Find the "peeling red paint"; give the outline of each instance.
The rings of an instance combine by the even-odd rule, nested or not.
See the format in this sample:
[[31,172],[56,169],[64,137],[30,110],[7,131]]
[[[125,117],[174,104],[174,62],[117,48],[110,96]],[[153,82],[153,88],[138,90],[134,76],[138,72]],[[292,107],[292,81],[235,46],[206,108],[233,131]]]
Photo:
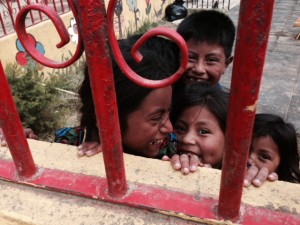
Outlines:
[[[128,184],[128,192],[123,197],[111,197],[107,192],[107,179],[62,171],[43,168],[38,176],[29,180],[16,180],[14,176],[14,166],[12,162],[0,160],[0,179],[23,184],[34,187],[90,198],[112,203],[117,204],[144,209],[155,212],[166,213],[173,216],[181,217],[184,215],[186,220],[190,220],[200,222],[206,222],[210,221],[211,225],[222,221],[216,214],[218,200],[197,194],[196,199],[194,194],[168,190],[148,185],[132,183]],[[296,225],[300,224],[300,216],[285,212],[281,212],[264,208],[254,207],[244,204],[242,207],[242,214],[237,223],[245,225],[259,225],[263,224],[274,225],[283,224]],[[230,221],[223,221],[225,223],[231,224]]]
[[[235,51],[235,58],[233,66],[233,71],[231,85],[231,92],[229,106],[229,111],[227,121],[226,138],[226,149],[223,161],[221,185],[219,200],[218,212],[221,217],[230,219],[234,221],[238,219],[240,215],[240,208],[246,164],[251,141],[252,131],[255,112],[255,107],[258,97],[264,62],[267,48],[268,38],[259,39],[259,36],[268,37],[270,30],[272,16],[273,12],[274,0],[268,0],[261,2],[260,0],[244,1],[242,0],[240,4],[241,10],[239,16],[237,35],[237,39]],[[257,20],[264,20],[264,23],[257,23]],[[250,106],[252,110],[244,110]]]

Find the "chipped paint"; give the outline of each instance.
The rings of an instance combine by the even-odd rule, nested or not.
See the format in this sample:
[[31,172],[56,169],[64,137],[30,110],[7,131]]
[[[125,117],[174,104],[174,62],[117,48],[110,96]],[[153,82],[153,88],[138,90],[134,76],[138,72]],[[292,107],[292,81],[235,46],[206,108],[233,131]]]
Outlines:
[[[129,183],[126,196],[116,200],[123,202],[119,205],[107,203],[115,200],[107,195],[107,186],[97,183],[97,179],[105,179],[105,171],[103,163],[103,154],[98,154],[92,157],[77,158],[76,147],[61,144],[44,142],[28,139],[30,148],[35,159],[37,166],[52,170],[59,169],[60,176],[56,175],[58,185],[66,185],[66,189],[75,188],[77,184],[80,189],[89,189],[95,184],[95,194],[91,194],[91,199],[81,198],[81,203],[73,209],[66,202],[67,197],[73,203],[77,201],[78,197],[70,195],[76,193],[72,191],[64,198],[60,192],[45,192],[32,186],[28,187],[21,185],[14,186],[17,193],[6,189],[13,184],[1,183],[0,187],[0,215],[6,215],[8,208],[12,213],[10,217],[14,219],[31,218],[31,223],[38,224],[38,220],[42,218],[46,221],[54,221],[62,218],[63,224],[81,224],[72,222],[74,220],[82,221],[83,217],[92,224],[96,224],[96,212],[103,216],[112,214],[109,208],[122,208],[124,212],[115,218],[126,218],[130,221],[135,218],[136,224],[147,217],[146,221],[153,217],[148,224],[168,224],[165,219],[172,221],[176,224],[193,224],[197,223],[212,224],[232,224],[228,221],[217,220],[210,217],[216,214],[213,209],[216,205],[219,192],[221,171],[207,168],[200,168],[196,173],[185,176],[174,170],[168,162],[124,154],[127,179]],[[259,188],[251,187],[243,189],[242,208],[243,212],[241,220],[235,223],[248,224],[244,221],[250,221],[253,216],[257,217],[257,222],[252,224],[260,224],[264,217],[272,218],[266,215],[271,215],[278,221],[285,219],[284,215],[294,215],[300,219],[300,200],[299,185],[279,181],[272,183],[268,182]],[[171,197],[180,194],[189,198],[188,206],[177,212],[160,208],[164,201]],[[74,171],[79,176],[88,175],[97,178],[88,185],[88,180],[79,183],[75,181],[75,176],[70,177],[71,182],[65,182],[66,174]],[[0,148],[0,160],[4,160],[1,165],[5,166],[4,161],[12,161],[7,148]],[[188,212],[193,204],[196,213],[207,212],[207,216],[196,217]],[[27,204],[28,212],[18,210],[17,204]],[[62,212],[72,218],[71,222],[62,217]],[[170,207],[181,205],[174,200]],[[133,207],[125,208],[134,202],[139,203]],[[81,212],[86,212],[86,206],[91,213],[81,214]],[[138,192],[142,196],[138,198],[134,197]],[[158,217],[156,212],[163,214],[163,217]],[[131,217],[131,211],[138,213]],[[61,212],[52,213],[59,208]],[[49,206],[52,200],[54,207]],[[3,171],[0,167],[0,177]],[[38,195],[39,203],[35,201]],[[100,210],[96,205],[102,205]],[[159,198],[157,203],[152,201]],[[167,193],[174,193],[167,197]],[[152,211],[146,213],[144,209]],[[26,195],[29,199],[21,197]],[[73,210],[78,210],[77,215]],[[160,190],[161,194],[154,190]],[[103,199],[108,202],[104,204]],[[150,201],[154,203],[151,207]],[[52,178],[48,176],[48,181]],[[86,201],[86,205],[81,204]],[[136,173],[137,168],[140,172]],[[54,173],[50,171],[49,175]],[[12,198],[11,202],[7,200]],[[49,200],[48,196],[52,196]],[[117,224],[116,220],[112,220]],[[264,224],[272,224],[270,222]]]
[[255,113],[256,111],[257,102],[256,100],[255,104],[246,106],[245,109],[245,111],[252,112],[250,113]]

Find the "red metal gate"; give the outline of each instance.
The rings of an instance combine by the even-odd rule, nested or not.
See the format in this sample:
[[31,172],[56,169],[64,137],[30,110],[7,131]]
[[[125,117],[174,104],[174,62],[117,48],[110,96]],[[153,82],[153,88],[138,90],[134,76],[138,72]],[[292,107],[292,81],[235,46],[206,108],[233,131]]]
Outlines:
[[[172,39],[180,46],[183,56],[183,61],[177,73],[164,81],[151,81],[142,79],[128,67],[121,56],[113,29],[113,14],[116,1],[111,0],[106,14],[104,1],[90,0],[81,0],[77,1],[68,1],[80,28],[79,44],[74,55],[68,62],[58,62],[47,59],[31,46],[24,25],[26,14],[33,10],[38,10],[49,16],[61,37],[61,41],[56,47],[61,47],[69,41],[69,37],[59,17],[50,7],[40,4],[30,5],[22,9],[17,18],[17,31],[18,37],[26,50],[35,60],[44,65],[55,68],[66,67],[78,59],[82,53],[84,45],[90,77],[93,96],[95,103],[98,126],[104,128],[98,133],[101,137],[104,161],[107,179],[75,174],[56,170],[45,169],[41,171],[36,168],[23,132],[2,67],[0,67],[0,105],[0,122],[15,164],[0,160],[0,179],[2,179],[34,186],[43,187],[115,203],[122,204],[154,210],[181,212],[191,216],[210,219],[227,219],[249,224],[273,224],[288,219],[299,222],[299,218],[293,215],[245,206],[244,216],[240,216],[240,210],[244,176],[256,106],[266,52],[274,2],[273,0],[242,0],[241,3],[231,89],[230,104],[226,135],[227,144],[223,166],[219,201],[208,198],[203,198],[197,202],[192,195],[140,185],[134,190],[128,193],[125,174],[121,141],[110,57],[105,54],[109,43],[120,67],[127,76],[140,85],[148,87],[162,87],[174,82],[183,71],[187,60],[187,50],[183,39],[173,31],[165,32],[165,29],[156,29],[142,37],[133,50],[138,58],[138,47],[150,37],[156,35],[164,35]],[[102,79],[97,78],[97,71],[104,71]],[[161,200],[153,203],[153,196]],[[82,182],[91,184],[83,187]],[[74,182],[72,186],[67,185],[70,181]],[[142,191],[147,189],[147,197]],[[18,176],[13,175],[16,169]],[[108,194],[104,191],[108,186]],[[106,42],[107,38],[106,33],[110,43]]]

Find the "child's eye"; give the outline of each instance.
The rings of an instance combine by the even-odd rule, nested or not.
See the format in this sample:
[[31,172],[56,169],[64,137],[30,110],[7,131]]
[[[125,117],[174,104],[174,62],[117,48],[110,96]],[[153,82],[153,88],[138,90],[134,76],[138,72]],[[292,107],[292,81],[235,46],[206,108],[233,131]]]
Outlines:
[[191,62],[195,62],[197,60],[196,56],[192,55],[189,55],[188,57],[188,61]]
[[201,129],[197,132],[200,134],[208,134],[209,132],[209,131],[205,129]]
[[154,123],[155,124],[160,122],[161,120],[162,122],[162,115],[158,116],[156,116],[152,118],[151,119],[152,123]]
[[218,62],[219,61],[218,58],[210,57],[212,58],[208,58],[207,61],[210,62]]
[[271,157],[267,154],[261,154],[260,153],[259,158],[261,161],[271,160]]
[[186,131],[185,127],[179,125],[175,125],[174,127],[174,131],[178,132],[179,133],[184,133]]

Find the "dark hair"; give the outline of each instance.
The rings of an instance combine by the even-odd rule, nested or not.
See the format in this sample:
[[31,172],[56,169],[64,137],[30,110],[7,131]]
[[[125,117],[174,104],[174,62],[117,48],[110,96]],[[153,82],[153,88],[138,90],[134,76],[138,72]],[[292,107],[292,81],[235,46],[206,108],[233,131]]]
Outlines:
[[223,47],[225,52],[226,58],[228,58],[231,56],[235,35],[235,27],[233,21],[224,13],[220,11],[214,10],[202,10],[192,14],[182,21],[177,28],[177,32],[184,38],[186,42],[190,40],[193,40],[197,42],[206,42],[209,44],[217,44]]
[[[153,37],[149,39],[139,48],[139,51],[143,52],[144,51],[150,51],[158,57],[163,59],[163,61],[167,60],[167,62],[165,66],[169,72],[169,76],[170,75],[174,73],[178,70],[180,62],[180,58],[179,57],[180,51],[178,45],[174,42],[169,39],[161,37]],[[131,48],[143,34],[139,34],[128,37],[127,39],[122,39],[118,41],[120,49],[127,49],[129,52]]]
[[[173,44],[163,45],[170,41],[166,39],[156,37],[147,42],[139,49],[143,57],[142,61],[140,63],[136,63],[132,57],[130,51],[132,46],[138,38],[138,36],[133,36],[133,37],[119,41],[120,48],[124,58],[127,63],[131,68],[134,71],[142,77],[153,80],[160,80],[167,77],[177,70],[176,66],[179,61],[174,54],[173,50],[168,49]],[[114,75],[114,81],[115,85],[119,117],[121,132],[124,133],[127,128],[127,116],[134,111],[140,106],[144,99],[153,89],[145,88],[136,84],[127,78],[122,72],[113,58],[112,59],[112,64]],[[85,70],[85,76],[79,91],[79,95],[82,101],[81,114],[81,126],[86,127],[88,132],[87,141],[97,140],[98,136],[96,124],[96,119],[89,78],[87,67]],[[162,49],[167,49],[162,55]],[[170,58],[174,61],[169,61]]]
[[175,99],[171,113],[171,120],[173,124],[174,124],[180,115],[187,107],[198,106],[206,107],[208,111],[212,113],[216,118],[220,127],[224,134],[225,134],[227,115],[228,108],[229,94],[218,87],[209,85],[210,84],[196,82],[196,83],[187,84],[182,90],[181,95],[178,95],[177,99]]
[[297,145],[297,136],[296,131],[294,127],[291,123],[287,123],[279,116],[271,114],[256,114],[254,123],[253,134],[253,139],[264,137],[271,137],[273,141],[277,146],[280,156],[280,163],[276,171],[278,175],[280,180],[297,183],[300,183],[299,156]]

